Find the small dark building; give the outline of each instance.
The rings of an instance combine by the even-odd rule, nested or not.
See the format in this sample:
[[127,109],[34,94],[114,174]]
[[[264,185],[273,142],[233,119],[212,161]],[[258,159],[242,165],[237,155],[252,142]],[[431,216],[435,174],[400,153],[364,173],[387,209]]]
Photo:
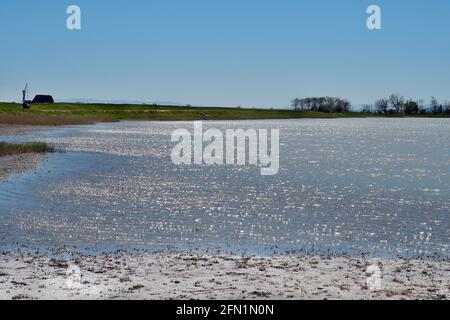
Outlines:
[[52,96],[48,95],[36,95],[34,99],[32,100],[32,104],[33,104],[54,103],[54,100]]

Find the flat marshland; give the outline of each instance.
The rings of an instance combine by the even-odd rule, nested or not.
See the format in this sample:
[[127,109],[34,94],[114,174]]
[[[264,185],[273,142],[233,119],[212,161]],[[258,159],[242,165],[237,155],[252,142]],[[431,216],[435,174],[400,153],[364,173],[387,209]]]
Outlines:
[[212,107],[172,106],[166,105],[106,104],[61,103],[51,104],[33,104],[30,110],[23,110],[20,104],[14,103],[0,103],[0,125],[24,125],[51,126],[66,125],[89,124],[101,122],[112,122],[126,120],[169,121],[219,120],[250,120],[273,119],[301,119],[308,118],[327,119],[350,118],[381,117],[420,117],[424,118],[435,117],[448,117],[448,114],[435,115],[431,114],[421,115],[406,115],[402,113],[398,114],[381,115],[376,113],[354,112],[328,113],[313,111],[300,112],[292,110],[264,109],[257,108],[247,109],[236,107],[224,108]]
[[101,122],[111,122],[123,120],[183,121],[198,120],[235,120],[280,119],[321,118],[363,117],[371,115],[357,112],[337,113],[323,113],[311,111],[305,112],[298,112],[291,110],[228,108],[206,107],[174,106],[118,104],[79,104],[75,103],[33,104],[30,110],[23,110],[21,105],[13,103],[0,103],[0,125],[62,125],[87,124]]

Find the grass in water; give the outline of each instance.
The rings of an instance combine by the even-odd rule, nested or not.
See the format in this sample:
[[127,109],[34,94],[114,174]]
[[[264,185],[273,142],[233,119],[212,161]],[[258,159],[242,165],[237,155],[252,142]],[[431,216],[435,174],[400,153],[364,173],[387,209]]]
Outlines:
[[48,145],[48,144],[40,142],[34,142],[21,144],[17,144],[2,142],[0,142],[0,157],[5,156],[18,154],[33,153],[51,153],[57,150],[53,147]]

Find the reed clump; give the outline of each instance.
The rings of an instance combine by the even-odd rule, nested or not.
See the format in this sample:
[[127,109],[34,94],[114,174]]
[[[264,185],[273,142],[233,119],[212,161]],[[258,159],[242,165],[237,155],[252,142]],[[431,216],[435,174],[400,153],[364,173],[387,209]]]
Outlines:
[[56,152],[56,149],[46,143],[40,142],[34,142],[19,144],[3,142],[0,142],[0,157],[3,156],[30,153],[51,153]]

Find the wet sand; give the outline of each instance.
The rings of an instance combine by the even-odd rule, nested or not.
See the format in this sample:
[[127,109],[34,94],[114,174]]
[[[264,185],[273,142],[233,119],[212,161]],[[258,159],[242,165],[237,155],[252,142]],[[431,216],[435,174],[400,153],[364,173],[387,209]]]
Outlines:
[[[361,258],[304,256],[246,257],[226,255],[200,255],[188,253],[166,253],[162,254],[121,252],[94,257],[84,256],[72,261],[53,260],[46,257],[13,256],[4,254],[0,262],[0,299],[157,299],[249,299],[306,299],[311,300],[334,299],[433,299],[449,299],[450,263],[416,260],[409,261],[400,259],[384,260],[373,260]],[[380,287],[371,287],[367,282],[371,275],[366,271],[375,263],[381,269]]]

